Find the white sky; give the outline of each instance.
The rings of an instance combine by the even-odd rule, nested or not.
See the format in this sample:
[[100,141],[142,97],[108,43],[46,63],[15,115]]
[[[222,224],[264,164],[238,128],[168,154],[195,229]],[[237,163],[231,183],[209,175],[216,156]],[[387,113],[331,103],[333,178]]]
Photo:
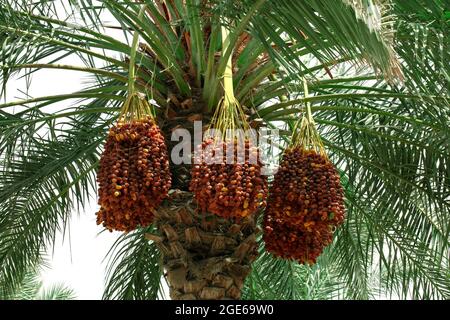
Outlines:
[[60,233],[55,240],[56,246],[53,253],[49,247],[48,257],[51,267],[41,273],[45,288],[57,283],[63,283],[73,289],[76,293],[77,299],[101,299],[104,287],[106,262],[101,263],[112,244],[119,234],[118,232],[111,233],[107,231],[100,234],[102,227],[96,225],[95,218],[95,213],[97,209],[97,204],[91,203],[84,212],[72,214],[72,220],[69,226],[70,232],[65,234],[65,240]]

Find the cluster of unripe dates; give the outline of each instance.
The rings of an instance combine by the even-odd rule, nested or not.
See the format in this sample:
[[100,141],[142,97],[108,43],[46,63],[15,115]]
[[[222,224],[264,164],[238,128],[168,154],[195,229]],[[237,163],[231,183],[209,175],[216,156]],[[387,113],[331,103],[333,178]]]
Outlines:
[[153,220],[153,212],[167,196],[171,185],[171,178],[167,148],[165,142],[164,137],[152,117],[142,119],[125,122],[119,122],[111,128],[99,163],[97,178],[99,187],[98,192],[100,209],[97,214],[97,223],[110,230],[130,231],[139,226],[149,226]]
[[266,250],[282,258],[296,260],[300,263],[313,264],[326,246],[332,242],[334,229],[343,222],[345,214],[343,195],[343,189],[340,183],[340,176],[333,165],[325,154],[311,150],[306,150],[300,146],[286,149],[279,168],[272,184],[264,219],[264,237]]
[[190,185],[190,189],[193,193],[200,210],[204,212],[210,212],[222,217],[233,218],[245,217],[254,213],[259,209],[265,206],[268,189],[267,177],[261,174],[262,165],[258,148],[247,139],[241,144],[236,139],[220,140],[211,138],[206,140],[197,148],[192,171],[192,179]]

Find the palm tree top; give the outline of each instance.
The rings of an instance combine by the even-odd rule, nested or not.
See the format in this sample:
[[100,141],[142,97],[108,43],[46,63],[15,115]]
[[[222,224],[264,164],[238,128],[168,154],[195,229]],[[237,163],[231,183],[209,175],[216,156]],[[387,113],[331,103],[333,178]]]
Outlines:
[[[66,228],[73,210],[85,206],[96,190],[95,175],[103,143],[109,128],[117,119],[128,89],[129,62],[134,30],[139,34],[139,48],[136,53],[136,88],[153,102],[163,131],[167,132],[193,115],[208,121],[223,94],[221,77],[231,56],[234,93],[252,122],[281,128],[280,148],[284,147],[291,136],[295,121],[309,103],[328,155],[340,171],[346,198],[347,220],[335,235],[336,239],[313,268],[278,260],[263,252],[255,262],[242,292],[245,298],[295,299],[300,298],[373,298],[380,289],[386,296],[405,298],[448,298],[450,294],[448,271],[450,194],[450,111],[448,48],[449,12],[441,0],[382,1],[378,0],[303,1],[285,0],[203,1],[198,0],[140,1],[58,1],[6,1],[0,1],[0,64],[1,94],[6,99],[7,84],[21,76],[37,82],[44,69],[62,72],[83,72],[86,86],[74,93],[69,83],[65,94],[7,99],[0,106],[0,287],[12,292],[19,286],[29,267],[38,264],[43,250],[53,242],[55,233]],[[161,283],[161,257],[155,244],[144,237],[154,226],[121,236],[111,249],[105,298],[156,299]],[[230,46],[223,53],[220,28],[228,26]],[[302,80],[307,79],[310,95],[305,97]],[[186,183],[180,177],[175,183],[181,190]],[[138,12],[144,4],[146,8],[142,21]],[[67,56],[78,62],[67,65]]]

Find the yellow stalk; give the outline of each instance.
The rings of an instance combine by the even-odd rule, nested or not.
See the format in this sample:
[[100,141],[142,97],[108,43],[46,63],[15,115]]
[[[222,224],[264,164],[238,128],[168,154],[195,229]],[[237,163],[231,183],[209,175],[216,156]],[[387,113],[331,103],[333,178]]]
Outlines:
[[[308,100],[306,103],[306,107],[307,117],[308,121],[313,122],[312,114],[311,109],[311,104]],[[305,78],[303,78],[303,80],[304,94],[305,98],[309,97],[309,93],[308,86],[307,82]]]
[[[314,150],[324,156],[327,157],[324,147],[319,134],[317,131],[315,122],[312,115],[310,102],[306,102],[306,115],[304,112],[301,118],[296,122],[294,127],[291,139],[291,147],[300,146],[306,149],[310,149]],[[309,97],[309,92],[307,82],[305,78],[303,78],[304,96],[305,98]]]
[[[141,96],[141,94],[137,91],[135,87],[136,77],[136,54],[139,42],[139,34],[136,29],[133,34],[132,46],[131,46],[129,67],[128,82],[128,89],[127,98],[122,106],[121,111],[119,117],[119,121],[124,122],[128,122],[136,120],[143,120],[149,116],[154,118],[154,114],[153,109],[149,104],[145,97]],[[143,5],[140,10],[138,14],[138,20],[142,21],[145,11],[146,6]]]
[[[210,127],[215,129],[224,135],[227,129],[231,130],[231,133],[234,137],[234,130],[241,128],[247,130],[250,128],[247,122],[244,111],[236,99],[234,93],[233,80],[232,53],[227,59],[226,67],[222,76],[223,80],[224,97],[220,101],[211,120]],[[226,53],[230,45],[230,33],[226,26],[221,26],[222,42],[222,54]]]
[[[235,101],[234,90],[233,85],[232,62],[232,54],[230,54],[227,63],[223,76],[224,96],[225,99],[224,104],[226,108],[233,105]],[[223,46],[222,51],[224,53],[227,51],[230,44],[229,30],[224,26],[221,27],[222,38],[222,42]]]

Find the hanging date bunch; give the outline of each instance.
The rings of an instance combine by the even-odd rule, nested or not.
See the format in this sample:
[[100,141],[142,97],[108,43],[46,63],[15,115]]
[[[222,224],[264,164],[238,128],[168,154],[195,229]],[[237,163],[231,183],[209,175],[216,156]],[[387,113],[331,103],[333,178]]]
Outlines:
[[[275,255],[287,259],[292,259],[305,264],[314,264],[324,248],[332,242],[334,230],[343,222],[345,214],[343,192],[339,174],[329,159],[325,151],[311,114],[310,108],[307,104],[307,113],[297,123],[290,145],[285,151],[279,168],[274,178],[264,219],[264,238],[266,249]],[[305,92],[307,95],[307,88],[305,84]]]
[[[192,171],[192,177],[190,188],[193,192],[197,203],[201,211],[213,213],[223,217],[244,217],[252,214],[265,205],[268,189],[266,176],[260,174],[262,166],[259,150],[250,137],[246,136],[244,131],[234,130],[236,123],[227,118],[225,111],[229,107],[219,106],[224,112],[218,111],[218,117],[214,117],[216,134],[207,137],[197,148]],[[219,132],[224,132],[228,129],[228,135],[222,136]],[[234,110],[240,109],[239,105],[233,105]],[[239,136],[239,132],[244,133]]]
[[124,105],[119,120],[115,126],[110,129],[103,153],[100,160],[97,178],[99,186],[98,190],[100,209],[97,215],[97,223],[110,230],[130,231],[139,226],[146,226],[152,223],[153,217],[153,212],[167,196],[171,183],[168,154],[163,136],[152,114],[151,108],[146,99],[136,93],[129,96]]
[[[145,97],[135,89],[135,63],[139,36],[137,30],[134,34],[130,59],[128,82],[128,94],[120,113],[118,121],[110,130],[99,164],[97,179],[99,187],[98,192],[100,209],[97,213],[97,224],[101,224],[110,231],[114,230],[127,232],[139,227],[149,226],[153,221],[154,211],[168,195],[171,184],[168,153],[164,138],[155,120],[154,111]],[[144,5],[139,13],[139,19],[142,19],[145,9]]]
[[[194,163],[192,168],[190,188],[201,211],[213,213],[219,216],[229,218],[241,218],[252,214],[265,205],[268,190],[267,177],[261,174],[262,164],[258,147],[254,141],[256,136],[252,134],[243,109],[234,97],[232,77],[231,55],[223,77],[224,97],[217,107],[210,124],[210,128],[202,144],[198,146],[194,156]],[[228,45],[228,30],[222,27],[223,52],[225,52]]]

